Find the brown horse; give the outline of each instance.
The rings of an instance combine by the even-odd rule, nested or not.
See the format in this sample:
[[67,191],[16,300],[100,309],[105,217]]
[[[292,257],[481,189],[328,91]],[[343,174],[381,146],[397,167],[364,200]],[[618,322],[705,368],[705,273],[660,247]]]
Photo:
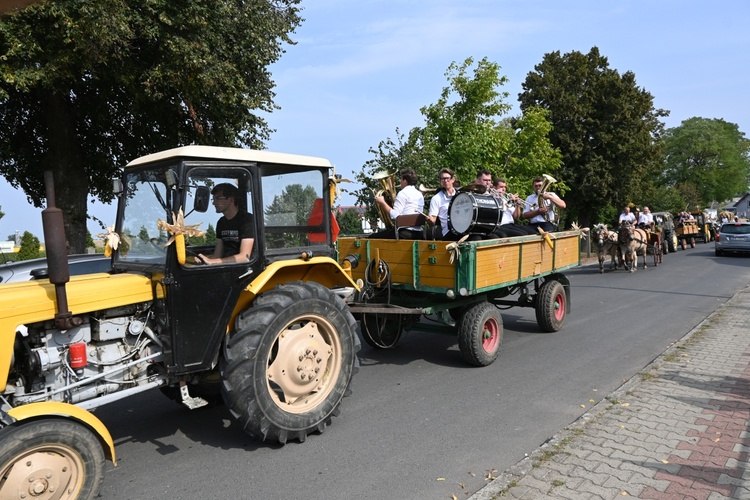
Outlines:
[[599,274],[603,273],[604,269],[604,262],[609,255],[611,258],[610,270],[617,269],[618,245],[618,236],[617,232],[609,230],[606,224],[601,223],[594,226],[593,237],[593,241],[596,247],[599,264]]
[[648,242],[648,236],[645,230],[634,227],[630,222],[623,221],[618,230],[618,240],[620,249],[624,257],[626,270],[627,269],[631,272],[637,271],[637,260],[638,256],[643,256],[643,269],[647,268],[646,258]]

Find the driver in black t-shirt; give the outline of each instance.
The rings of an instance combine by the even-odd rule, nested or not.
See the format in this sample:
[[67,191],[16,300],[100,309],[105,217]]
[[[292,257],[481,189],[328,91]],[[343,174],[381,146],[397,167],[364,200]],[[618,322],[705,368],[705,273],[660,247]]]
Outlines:
[[216,245],[212,256],[199,255],[199,259],[208,264],[237,263],[249,261],[254,242],[253,221],[248,213],[239,209],[236,203],[240,196],[240,190],[230,183],[222,183],[215,186],[212,191],[213,203],[217,212],[223,214],[216,225]]

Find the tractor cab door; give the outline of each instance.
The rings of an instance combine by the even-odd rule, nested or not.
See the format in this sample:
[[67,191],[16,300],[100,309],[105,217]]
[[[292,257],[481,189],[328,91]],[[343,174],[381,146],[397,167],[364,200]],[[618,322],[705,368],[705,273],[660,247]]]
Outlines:
[[[210,168],[199,165],[191,166],[186,166],[186,183],[182,197],[185,214],[184,223],[186,227],[203,230],[205,234],[199,235],[193,231],[193,236],[186,236],[186,262],[182,266],[177,262],[175,250],[169,253],[166,303],[169,313],[174,365],[172,369],[177,373],[192,372],[211,368],[216,361],[221,343],[227,332],[229,321],[241,292],[260,271],[259,247],[257,243],[258,226],[255,220],[256,210],[254,206],[252,166],[227,165],[223,167],[212,164]],[[220,211],[233,202],[239,210],[237,217],[246,215],[253,222],[249,235],[246,230],[241,236],[253,238],[253,246],[248,258],[244,258],[238,263],[204,265],[198,255],[213,256],[216,245],[218,224],[227,227],[226,222],[219,222],[223,215]],[[207,192],[213,192],[210,197],[206,208],[206,196]],[[228,192],[236,199],[226,200]]]

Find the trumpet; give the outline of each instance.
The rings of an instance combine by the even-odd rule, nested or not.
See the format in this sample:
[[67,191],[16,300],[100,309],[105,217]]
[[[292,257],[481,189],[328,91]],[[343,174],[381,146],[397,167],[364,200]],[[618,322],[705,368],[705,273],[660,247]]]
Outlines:
[[418,188],[419,191],[424,194],[432,193],[436,193],[442,189],[443,188],[427,188],[424,184],[420,184]]
[[501,200],[503,204],[504,210],[509,208],[514,209],[517,205],[525,208],[529,206],[529,205],[526,201],[519,197],[517,197],[517,200],[514,200],[512,196],[507,195],[498,195]]

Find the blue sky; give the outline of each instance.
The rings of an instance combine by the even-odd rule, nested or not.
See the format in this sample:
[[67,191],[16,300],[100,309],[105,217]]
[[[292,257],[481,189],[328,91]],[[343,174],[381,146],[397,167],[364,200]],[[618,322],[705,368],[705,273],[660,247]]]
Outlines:
[[[266,117],[276,131],[267,145],[268,150],[325,157],[337,166],[337,172],[351,177],[371,156],[367,150],[385,139],[424,123],[419,108],[435,102],[447,82],[444,73],[451,62],[486,57],[497,63],[509,81],[503,89],[510,94],[507,101],[518,115],[517,97],[526,76],[547,52],[587,52],[596,45],[613,70],[634,72],[638,86],[653,94],[656,107],[671,111],[664,125],[673,128],[689,117],[720,118],[739,125],[740,130],[750,136],[750,2],[743,0],[696,1],[692,0],[565,0],[303,0],[302,25],[292,37],[297,41],[271,69],[277,86],[275,102],[282,108]],[[0,206],[6,215],[0,222],[0,240],[18,230],[28,230],[42,238],[40,210],[29,206],[23,193],[15,191],[0,178]],[[114,208],[96,202],[88,210],[109,224],[114,220]],[[99,230],[92,222],[90,228],[95,236]],[[341,203],[352,203],[346,196]]]

